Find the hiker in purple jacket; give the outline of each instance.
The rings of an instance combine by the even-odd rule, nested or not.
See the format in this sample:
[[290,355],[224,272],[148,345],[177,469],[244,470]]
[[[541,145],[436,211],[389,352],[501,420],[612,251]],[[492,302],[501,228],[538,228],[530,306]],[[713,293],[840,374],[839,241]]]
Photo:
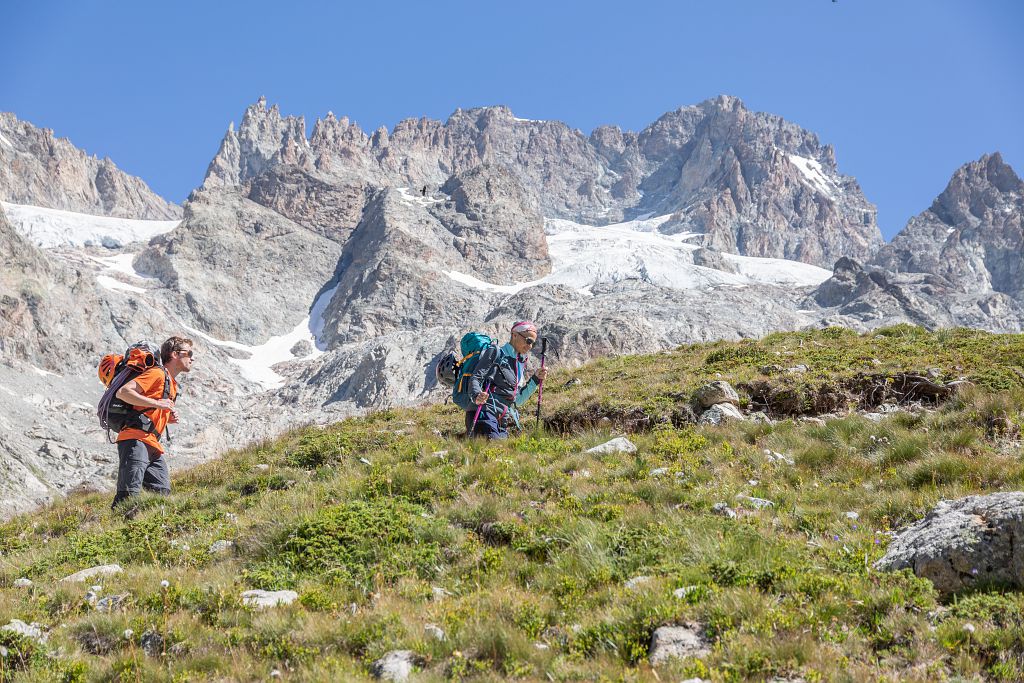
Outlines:
[[509,342],[500,347],[491,346],[483,351],[470,379],[470,391],[479,410],[466,410],[466,422],[467,434],[471,436],[484,436],[490,439],[504,439],[508,437],[508,425],[510,421],[519,427],[519,414],[517,409],[531,397],[546,375],[546,368],[540,368],[530,377],[526,378],[526,367],[528,356],[538,337],[537,327],[532,321],[521,321],[512,326]]

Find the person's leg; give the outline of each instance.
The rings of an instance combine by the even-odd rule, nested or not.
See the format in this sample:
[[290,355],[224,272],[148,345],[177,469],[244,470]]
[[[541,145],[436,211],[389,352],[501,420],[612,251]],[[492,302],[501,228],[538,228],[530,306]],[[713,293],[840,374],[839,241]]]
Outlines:
[[145,470],[143,482],[143,487],[148,491],[163,494],[169,494],[171,490],[171,485],[168,465],[166,456],[150,450],[148,466]]
[[489,439],[504,439],[508,438],[508,432],[501,424],[497,415],[487,408],[481,410],[474,435],[479,436],[483,436]]
[[142,489],[144,476],[149,463],[149,453],[145,444],[138,440],[129,440],[117,442],[119,462],[116,492],[111,508],[115,507],[125,499],[133,495],[137,495]]

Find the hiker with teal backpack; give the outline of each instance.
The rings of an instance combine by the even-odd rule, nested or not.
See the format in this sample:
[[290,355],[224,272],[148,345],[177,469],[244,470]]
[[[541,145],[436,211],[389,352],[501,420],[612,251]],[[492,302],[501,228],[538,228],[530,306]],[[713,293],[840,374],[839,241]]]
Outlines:
[[471,333],[464,336],[461,344],[463,355],[452,395],[453,399],[465,412],[467,436],[483,436],[489,439],[504,439],[508,437],[508,425],[513,424],[518,428],[520,424],[519,408],[529,399],[538,388],[546,375],[546,368],[542,367],[527,379],[527,358],[538,337],[537,327],[531,321],[521,321],[512,326],[509,342],[501,346],[485,335]]

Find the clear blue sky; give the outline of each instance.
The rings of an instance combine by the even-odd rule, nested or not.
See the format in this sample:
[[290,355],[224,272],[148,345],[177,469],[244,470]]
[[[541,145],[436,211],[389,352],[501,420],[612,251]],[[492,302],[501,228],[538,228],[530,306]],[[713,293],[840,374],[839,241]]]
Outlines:
[[229,122],[239,120],[245,108],[263,94],[286,114],[305,115],[308,128],[329,110],[351,118],[367,130],[423,115],[443,120],[456,108],[506,103],[520,117],[561,120],[588,133],[602,123],[638,131],[666,111],[724,93],[738,96],[752,109],[775,113],[811,130],[835,146],[840,170],[858,178],[869,200],[877,204],[882,232],[890,239],[911,216],[927,208],[958,166],[998,149],[1019,174],[1024,172],[1024,9],[1023,0],[685,0],[663,1],[488,0],[372,3],[292,2],[38,0],[6,3],[0,40],[0,108],[67,138],[90,153],[108,157],[169,199],[180,202],[200,182]]

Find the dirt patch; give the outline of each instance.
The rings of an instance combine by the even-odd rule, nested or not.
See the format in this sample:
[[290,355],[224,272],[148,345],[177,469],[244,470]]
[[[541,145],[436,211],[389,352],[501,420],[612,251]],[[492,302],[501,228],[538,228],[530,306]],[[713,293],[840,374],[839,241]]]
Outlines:
[[874,410],[883,405],[907,406],[912,405],[934,406],[952,397],[956,390],[955,386],[941,384],[924,375],[909,373],[885,374],[863,374],[814,386],[759,380],[739,385],[738,389],[749,396],[752,410],[762,410],[772,416],[820,415],[827,413],[844,412],[849,409]]
[[544,419],[546,428],[557,433],[565,435],[583,432],[594,429],[609,429],[629,433],[646,432],[661,424],[671,424],[678,427],[696,422],[697,417],[688,405],[679,405],[669,413],[661,414],[650,413],[639,407],[609,406],[596,403],[592,403],[559,410],[553,415]]

